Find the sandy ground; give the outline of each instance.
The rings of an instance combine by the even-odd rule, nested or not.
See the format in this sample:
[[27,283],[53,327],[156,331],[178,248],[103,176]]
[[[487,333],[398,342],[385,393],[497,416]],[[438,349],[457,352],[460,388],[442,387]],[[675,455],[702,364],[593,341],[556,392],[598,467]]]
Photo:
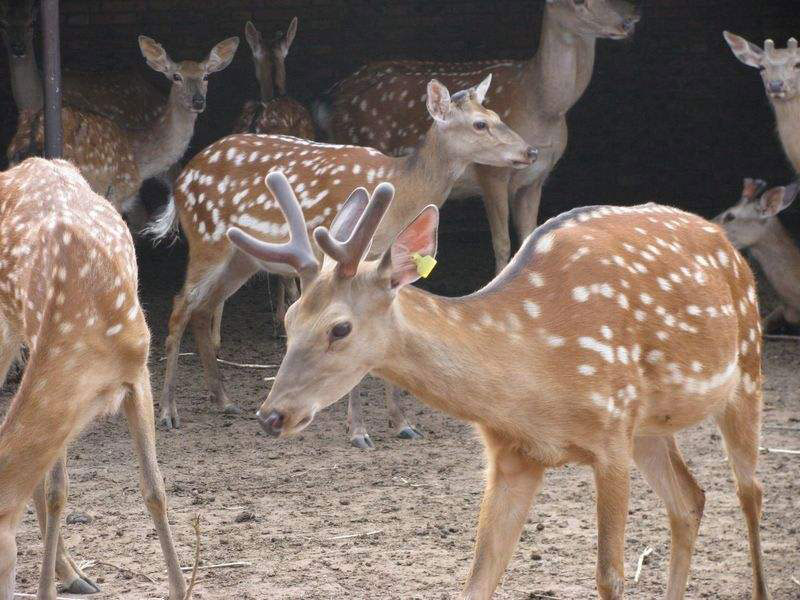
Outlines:
[[[377,448],[369,453],[348,446],[343,402],[321,413],[309,429],[295,439],[276,441],[263,436],[252,415],[269,387],[260,379],[275,372],[224,367],[229,392],[244,408],[242,416],[224,416],[206,400],[199,362],[191,356],[181,358],[178,398],[183,426],[179,431],[158,431],[158,450],[170,501],[171,520],[182,564],[192,564],[194,536],[189,520],[197,513],[201,518],[201,565],[245,561],[246,567],[200,571],[194,597],[206,599],[321,598],[455,598],[467,574],[482,490],[484,465],[481,445],[471,427],[433,411],[408,397],[403,402],[426,437],[416,443],[393,439],[378,386],[371,384],[366,409],[369,430]],[[139,495],[137,471],[123,417],[115,416],[94,424],[69,450],[71,487],[67,513],[80,512],[92,517],[89,524],[64,526],[66,541],[77,561],[98,561],[85,570],[104,589],[99,598],[166,598],[166,577],[156,536]],[[583,467],[550,471],[496,599],[554,599],[593,598],[596,543],[592,473]],[[707,493],[706,511],[695,555],[687,598],[749,599],[750,572],[745,529],[720,439],[711,423],[683,432],[679,441],[692,470]],[[800,456],[764,452],[759,470],[765,489],[763,532],[768,580],[775,600],[800,598],[800,554]],[[634,473],[625,559],[629,598],[650,599],[664,596],[670,534],[663,507],[639,475]],[[800,449],[800,402],[797,389],[800,354],[796,342],[769,341],[765,351],[765,447]],[[265,279],[249,284],[229,302],[223,327],[223,358],[244,362],[278,364],[284,345],[273,340]],[[464,216],[445,228],[440,273],[428,286],[454,295],[475,289],[487,279],[490,267],[487,239],[471,232],[465,223],[481,214],[461,214],[458,204],[450,214]],[[154,334],[152,365],[155,390],[163,380],[162,346],[171,298],[182,278],[185,252],[180,248],[141,251],[142,296]],[[35,592],[42,547],[32,509],[28,510],[19,532],[18,592]],[[654,550],[637,585],[632,581],[639,553],[649,546]],[[0,411],[5,411],[13,389],[7,386],[0,401]],[[188,335],[183,350],[194,349]]]

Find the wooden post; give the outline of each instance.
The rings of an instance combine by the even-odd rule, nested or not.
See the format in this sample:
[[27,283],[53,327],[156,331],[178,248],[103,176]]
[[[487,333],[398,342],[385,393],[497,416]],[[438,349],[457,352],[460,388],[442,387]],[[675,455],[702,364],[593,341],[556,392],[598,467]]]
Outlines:
[[62,95],[61,80],[60,37],[59,10],[59,0],[42,0],[41,10],[43,34],[44,74],[44,88],[45,158],[61,158],[63,151],[63,135],[61,115],[61,99]]

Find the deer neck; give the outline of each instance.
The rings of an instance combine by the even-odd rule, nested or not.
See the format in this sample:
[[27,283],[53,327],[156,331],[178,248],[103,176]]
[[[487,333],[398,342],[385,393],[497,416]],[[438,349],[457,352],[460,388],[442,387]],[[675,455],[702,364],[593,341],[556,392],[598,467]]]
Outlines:
[[781,100],[771,101],[776,115],[777,127],[781,142],[789,160],[794,168],[795,172],[800,173],[800,94],[791,100]]
[[150,127],[132,132],[133,136],[134,158],[143,180],[163,172],[180,160],[186,151],[191,140],[198,113],[191,111],[184,107],[173,90],[170,95],[165,111],[156,119]]
[[551,7],[547,4],[544,14],[539,47],[535,56],[529,60],[525,67],[523,77],[523,94],[527,93],[525,100],[539,112],[554,116],[564,116],[584,93],[591,79],[594,66],[596,37],[578,33],[565,27],[559,22]]
[[274,68],[274,93],[279,96],[284,96],[287,94],[286,73],[285,64],[282,58],[278,57],[275,57]]
[[27,44],[26,52],[24,57],[14,57],[10,51],[8,54],[9,58],[10,80],[14,100],[19,111],[39,111],[43,105],[43,94],[41,77],[36,62],[32,39]]
[[260,99],[262,103],[266,103],[273,99],[275,95],[275,88],[273,80],[272,66],[268,60],[267,61],[263,55],[255,59],[255,75],[259,84],[260,92]]
[[770,283],[780,297],[794,307],[800,307],[800,279],[797,275],[800,271],[800,250],[777,218],[771,218],[768,230],[757,243],[750,247],[750,251],[765,273]]

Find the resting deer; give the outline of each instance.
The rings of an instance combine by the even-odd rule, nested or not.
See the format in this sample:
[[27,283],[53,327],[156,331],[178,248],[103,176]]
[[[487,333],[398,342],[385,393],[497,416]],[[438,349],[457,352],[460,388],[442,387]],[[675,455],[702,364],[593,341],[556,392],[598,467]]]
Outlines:
[[[474,558],[463,597],[487,600],[502,577],[546,469],[572,463],[591,465],[595,474],[598,530],[597,589],[603,600],[623,598],[624,533],[628,509],[630,463],[634,462],[667,507],[672,543],[666,598],[683,599],[705,495],[687,468],[673,435],[711,416],[716,420],[727,447],[749,533],[755,600],[767,599],[759,531],[762,489],[755,475],[762,405],[761,339],[754,279],[747,265],[719,227],[687,212],[654,204],[631,207],[598,206],[575,209],[545,223],[527,238],[511,263],[482,290],[460,299],[436,296],[408,285],[418,279],[420,257],[436,256],[438,210],[429,205],[400,232],[378,260],[364,260],[377,227],[391,212],[392,187],[380,184],[368,205],[356,198],[344,205],[329,230],[318,226],[313,235],[325,258],[320,268],[299,204],[283,174],[273,173],[266,179],[287,219],[292,236],[287,244],[267,243],[234,226],[226,234],[238,248],[263,264],[284,265],[302,279],[302,295],[286,314],[287,353],[257,417],[267,435],[293,435],[307,426],[318,411],[335,402],[370,372],[410,391],[434,408],[477,425],[486,446],[488,478],[479,521]],[[487,335],[493,340],[490,354],[485,351]]]
[[[490,83],[489,76],[478,87],[451,95],[442,84],[434,80],[428,85],[428,109],[434,121],[421,144],[408,156],[395,159],[370,148],[324,144],[282,136],[233,135],[215,142],[189,162],[176,183],[174,201],[151,229],[157,238],[166,236],[179,221],[189,245],[189,259],[184,287],[174,302],[166,345],[167,360],[160,421],[168,427],[178,425],[174,394],[176,369],[181,337],[187,324],[191,322],[210,395],[225,410],[238,410],[228,397],[216,361],[216,349],[219,345],[219,325],[224,301],[257,272],[265,269],[276,274],[294,276],[281,265],[264,265],[235,250],[223,234],[233,223],[268,241],[280,241],[288,233],[274,199],[263,186],[263,174],[280,169],[285,172],[301,195],[309,223],[329,224],[347,193],[357,186],[371,187],[384,177],[396,185],[398,197],[372,245],[375,252],[384,251],[398,230],[429,201],[442,205],[457,178],[471,162],[526,168],[534,159],[537,153],[482,103]],[[359,399],[355,393],[350,402],[351,441],[359,447],[372,446],[363,424]],[[416,436],[392,398],[388,398],[392,421],[402,436]]]
[[784,322],[794,325],[800,325],[800,250],[776,215],[793,203],[798,193],[800,183],[795,182],[788,186],[775,187],[766,191],[767,183],[761,180],[745,179],[740,201],[722,213],[715,219],[725,230],[732,244],[739,249],[747,249],[765,272],[767,278],[779,297],[780,303],[764,320],[763,329],[767,332],[772,332]]
[[124,222],[108,202],[93,193],[78,171],[66,161],[31,158],[0,175],[0,237],[5,241],[0,249],[0,311],[2,338],[0,369],[3,377],[22,344],[31,352],[22,380],[0,428],[0,600],[13,600],[16,554],[15,534],[27,503],[38,486],[37,507],[46,543],[38,596],[40,600],[56,599],[55,574],[66,580],[72,592],[95,592],[66,554],[60,539],[60,521],[67,494],[66,447],[96,416],[115,411],[123,405],[141,470],[141,491],[156,528],[169,573],[170,600],[184,600],[185,586],[170,532],[163,482],[156,460],[153,406],[147,363],[150,335],[138,298],[137,267],[133,243]]
[[[64,71],[62,78],[63,101],[71,106],[106,116],[122,127],[137,129],[149,125],[164,109],[166,98],[138,72],[127,70],[99,73]],[[0,5],[1,16],[0,21],[8,54],[12,94],[19,112],[36,112],[42,109],[43,103],[42,78],[37,66],[34,48],[34,27],[36,2],[32,0],[4,2]]]
[[723,36],[736,57],[744,64],[759,69],[765,86],[765,90],[776,115],[778,133],[786,155],[796,173],[800,173],[800,53],[796,38],[789,38],[786,49],[776,49],[773,40],[767,38],[763,49],[739,36],[726,31]]
[[387,153],[404,153],[428,127],[429,119],[423,108],[426,82],[433,76],[458,89],[473,84],[491,71],[494,78],[493,92],[487,97],[487,106],[496,112],[529,143],[541,149],[539,160],[528,169],[514,170],[475,165],[467,169],[452,191],[451,197],[462,198],[482,195],[487,212],[498,272],[508,261],[510,254],[509,223],[509,202],[520,241],[529,234],[536,224],[543,184],[563,154],[567,144],[567,113],[583,94],[592,76],[597,38],[623,39],[632,34],[639,17],[627,3],[621,0],[546,0],[538,52],[528,61],[489,61],[462,63],[404,61],[388,61],[369,64],[334,86],[329,107],[318,105],[318,119],[334,141],[374,146]]
[[[143,181],[165,171],[183,156],[191,139],[197,117],[205,108],[209,74],[225,69],[230,64],[238,45],[238,37],[230,38],[216,45],[203,62],[185,61],[176,63],[171,60],[161,45],[148,37],[139,36],[140,48],[150,67],[163,73],[172,83],[168,104],[162,114],[146,128],[137,130],[123,129],[109,118],[65,105],[62,110],[64,138],[64,157],[76,165],[96,193],[104,196],[122,213],[138,207],[138,191]],[[9,161],[13,164],[26,156],[37,153],[43,142],[44,131],[42,112],[21,116],[19,127],[9,148]]]

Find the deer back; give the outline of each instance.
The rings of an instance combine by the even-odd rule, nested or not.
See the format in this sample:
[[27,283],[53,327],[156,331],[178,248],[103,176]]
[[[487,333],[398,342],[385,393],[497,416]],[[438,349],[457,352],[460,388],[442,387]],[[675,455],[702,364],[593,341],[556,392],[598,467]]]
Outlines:
[[250,101],[246,102],[233,128],[233,133],[248,133],[291,136],[310,140],[316,138],[313,120],[308,110],[299,102],[288,96],[279,96],[265,103],[257,101]]

